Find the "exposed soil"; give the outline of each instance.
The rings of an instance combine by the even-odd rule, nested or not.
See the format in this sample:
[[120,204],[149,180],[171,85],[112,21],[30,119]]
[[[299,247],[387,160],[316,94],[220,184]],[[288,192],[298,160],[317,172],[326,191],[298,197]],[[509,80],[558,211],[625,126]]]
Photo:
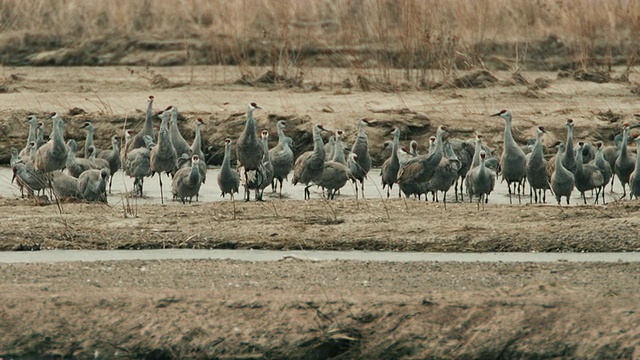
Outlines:
[[[173,261],[0,265],[0,357],[157,358],[313,358],[634,358],[640,355],[637,296],[640,291],[638,264],[510,264],[309,262],[291,259],[282,262],[254,263],[227,261]],[[444,122],[452,128],[451,136],[469,138],[475,129],[484,133],[488,145],[500,149],[503,123],[487,115],[506,107],[513,111],[516,139],[523,143],[533,135],[533,125],[542,124],[550,131],[544,142],[566,137],[565,118],[575,118],[577,139],[610,141],[625,121],[635,122],[637,99],[632,84],[580,82],[550,73],[523,73],[522,85],[514,85],[509,73],[492,74],[501,81],[484,88],[458,89],[442,87],[432,91],[368,92],[342,87],[351,74],[319,69],[312,73],[314,80],[295,90],[280,86],[256,87],[229,84],[240,78],[237,71],[225,68],[167,68],[153,72],[181,86],[149,89],[151,79],[121,68],[4,68],[9,92],[1,95],[3,154],[12,146],[24,147],[27,126],[19,119],[28,113],[44,114],[54,110],[65,112],[67,136],[83,139],[79,124],[87,118],[95,122],[98,146],[107,147],[107,139],[122,128],[125,120],[137,130],[147,95],[154,94],[159,109],[171,104],[181,107],[188,142],[193,118],[204,115],[210,124],[205,131],[210,163],[215,164],[223,138],[236,136],[247,101],[254,100],[266,108],[257,116],[261,126],[275,129],[275,117],[289,117],[289,131],[304,148],[312,122],[321,122],[331,129],[343,128],[353,137],[356,118],[369,116],[378,125],[367,129],[374,154],[378,153],[392,126],[399,124],[406,133],[403,143],[415,137],[423,147],[433,128]],[[196,248],[313,249],[427,251],[640,251],[638,201],[615,202],[605,206],[508,206],[488,204],[483,212],[468,204],[443,205],[413,201],[369,199],[355,203],[354,199],[332,201],[269,200],[263,203],[236,202],[235,219],[232,202],[131,206],[76,203],[36,207],[34,200],[0,199],[0,250]]]

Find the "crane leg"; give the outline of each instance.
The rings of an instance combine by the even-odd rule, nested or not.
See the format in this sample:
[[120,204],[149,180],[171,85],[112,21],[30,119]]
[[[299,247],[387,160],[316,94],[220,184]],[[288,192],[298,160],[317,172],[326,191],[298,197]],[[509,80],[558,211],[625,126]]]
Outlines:
[[[446,211],[446,199],[447,191],[444,191],[443,200],[444,208]],[[456,192],[455,188],[454,187],[454,192]]]
[[279,179],[279,197],[282,198],[282,194],[283,180],[281,179]]
[[511,183],[509,182],[507,183],[508,187],[508,192],[509,196],[510,204],[512,204],[512,198]]
[[162,181],[161,178],[162,176],[160,172],[159,174],[159,178],[158,176],[159,180],[161,196],[161,204],[164,204],[163,197]]

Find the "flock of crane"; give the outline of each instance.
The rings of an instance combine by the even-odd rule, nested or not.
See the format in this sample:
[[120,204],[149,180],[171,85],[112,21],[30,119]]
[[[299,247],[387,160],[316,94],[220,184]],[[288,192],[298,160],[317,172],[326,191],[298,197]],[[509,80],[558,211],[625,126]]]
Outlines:
[[[600,141],[593,146],[583,141],[573,147],[573,120],[567,120],[567,142],[557,141],[557,154],[549,161],[545,160],[542,141],[545,128],[538,125],[536,142],[524,149],[513,138],[510,112],[503,110],[491,116],[499,116],[505,120],[503,153],[500,158],[493,157],[480,134],[470,141],[455,139],[443,140],[448,128],[442,124],[430,139],[428,154],[419,155],[415,140],[408,148],[400,147],[400,130],[395,127],[391,133],[393,139],[384,143],[392,152],[381,168],[382,185],[389,198],[394,185],[398,186],[400,195],[420,197],[431,192],[433,200],[438,201],[438,192],[443,192],[445,207],[447,192],[453,187],[456,199],[464,200],[465,189],[469,201],[475,200],[484,206],[495,187],[498,174],[507,184],[510,202],[513,194],[524,195],[527,183],[531,202],[546,202],[546,191],[551,190],[559,205],[563,196],[569,205],[572,192],[577,189],[586,204],[585,191],[595,191],[595,204],[601,199],[604,204],[604,187],[617,176],[623,188],[623,199],[629,185],[631,199],[640,195],[640,177],[636,176],[636,169],[640,168],[640,154],[632,154],[626,146],[630,141],[630,125],[625,124],[621,135],[615,137],[615,145],[606,147]],[[182,136],[177,126],[178,108],[172,105],[156,114],[161,121],[157,139],[154,135],[154,97],[149,96],[144,127],[136,134],[127,129],[122,152],[120,136],[113,136],[111,150],[97,150],[93,140],[95,129],[89,121],[80,127],[87,131],[83,158],[76,158],[78,147],[74,139],[64,141],[64,120],[56,113],[52,113],[53,126],[48,142],[44,142],[44,125],[32,115],[27,118],[30,127],[26,146],[23,150],[12,149],[11,163],[14,182],[31,196],[48,189],[58,198],[71,198],[105,202],[111,190],[113,174],[121,169],[133,180],[133,195],[142,196],[144,179],[158,173],[161,200],[164,204],[162,172],[171,177],[172,197],[186,203],[197,197],[207,173],[200,128],[205,123],[200,117],[196,121],[194,142],[190,145]],[[344,131],[330,131],[319,124],[313,126],[313,149],[295,158],[292,148],[293,140],[284,133],[286,122],[277,122],[278,144],[270,150],[268,144],[269,133],[265,130],[258,134],[254,111],[262,108],[253,102],[248,105],[245,127],[235,143],[238,166],[234,168],[231,163],[233,141],[226,138],[223,164],[216,178],[222,196],[230,195],[232,200],[242,184],[244,191],[244,199],[249,202],[252,189],[256,200],[262,200],[264,191],[270,185],[275,193],[278,186],[282,197],[282,185],[292,171],[292,185],[303,184],[305,200],[310,198],[310,187],[319,186],[330,200],[351,180],[355,185],[356,200],[358,196],[358,181],[363,197],[365,180],[372,166],[366,130],[368,119],[358,119],[356,140],[349,149],[343,142]],[[322,135],[325,131],[333,133],[325,145]],[[640,143],[637,135],[633,138]]]

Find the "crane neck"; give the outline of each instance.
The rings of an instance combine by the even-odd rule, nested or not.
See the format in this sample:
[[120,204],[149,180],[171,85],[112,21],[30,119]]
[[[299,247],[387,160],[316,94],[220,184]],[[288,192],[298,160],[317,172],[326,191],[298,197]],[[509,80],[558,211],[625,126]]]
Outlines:
[[482,145],[482,140],[479,138],[477,138],[475,144],[475,149],[472,162],[471,168],[478,166],[480,163],[480,153]]
[[66,147],[63,136],[62,132],[63,120],[59,117],[55,117],[54,120],[52,134],[52,139],[55,145],[59,147]]
[[263,151],[264,162],[270,162],[270,157],[268,143],[268,137],[264,136],[266,137],[262,137]]
[[564,151],[564,147],[563,146],[559,146],[558,148],[557,155],[555,161],[556,165],[556,169],[564,168],[562,161]]
[[89,126],[87,128],[87,135],[86,137],[84,149],[85,149],[85,158],[88,157],[88,147],[94,144],[94,131],[93,127]]
[[230,170],[231,168],[230,164],[231,152],[231,144],[227,144],[225,145],[225,149],[224,156],[222,166],[222,170]]
[[198,166],[198,162],[192,162],[191,170],[190,175],[190,180],[194,183],[199,183],[200,181],[200,171]]
[[153,138],[153,100],[150,99],[148,102],[148,106],[146,112],[144,128],[144,132],[151,135]]
[[536,141],[532,150],[533,153],[536,154],[542,155],[543,154],[542,143],[542,133],[540,132],[538,132],[536,136]]
[[249,135],[250,136],[255,136],[256,132],[256,128],[257,126],[256,121],[253,116],[253,109],[247,111],[247,119],[245,127],[245,133]]
[[195,135],[192,147],[192,153],[195,154],[200,154],[201,152],[201,137],[200,126],[196,125],[195,131]]
[[285,135],[283,129],[283,127],[279,126],[277,126],[278,141],[281,145],[283,143],[286,136]]
[[36,133],[37,123],[30,122],[29,132],[28,134],[27,147],[32,141],[36,141]]
[[629,130],[626,126],[623,132],[623,137],[622,142],[620,146],[620,154],[625,156],[628,154],[628,150],[627,146],[629,135]]
[[313,131],[314,145],[314,152],[315,154],[324,158],[325,154],[324,147],[324,145],[320,132],[317,127],[314,127]]
[[567,148],[572,148],[573,146],[573,139],[574,131],[573,126],[568,126],[567,139]]
[[346,159],[345,159],[341,136],[336,136],[336,138],[334,144],[333,161],[341,163],[346,163]]
[[505,117],[504,142],[504,146],[507,147],[517,148],[518,146],[513,137],[512,130],[512,126],[511,117]]

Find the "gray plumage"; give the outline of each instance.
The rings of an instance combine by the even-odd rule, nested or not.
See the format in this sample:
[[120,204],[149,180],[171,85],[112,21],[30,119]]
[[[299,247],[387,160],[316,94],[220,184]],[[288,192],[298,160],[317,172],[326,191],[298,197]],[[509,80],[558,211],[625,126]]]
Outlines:
[[107,195],[106,193],[107,183],[109,176],[109,169],[91,169],[82,173],[78,179],[78,189],[83,199],[90,202],[107,202]]
[[595,164],[585,164],[583,161],[584,142],[579,142],[579,151],[576,151],[576,166],[577,168],[575,176],[575,188],[580,192],[585,205],[587,203],[586,200],[585,192],[591,190],[596,190],[596,202],[599,196],[599,192],[606,183],[603,175],[599,169]]
[[437,130],[435,143],[433,152],[429,154],[417,156],[411,159],[402,167],[398,173],[397,184],[409,183],[417,184],[420,183],[427,183],[434,174],[435,170],[443,156],[443,135],[447,130],[447,126],[441,125]]
[[[603,149],[603,142],[599,140],[596,144],[596,151],[595,158],[592,163],[598,167],[604,178],[604,184],[600,190],[600,195],[602,199],[602,203],[606,204],[604,189],[607,183],[612,180],[613,176],[613,172],[610,163],[605,159]],[[598,198],[596,198],[596,203],[598,203]]]
[[581,151],[582,155],[582,159],[584,164],[590,163],[595,158],[596,148],[591,143],[583,141],[583,145],[581,147],[579,144],[574,147],[574,155],[577,161],[578,151]]
[[479,154],[480,161],[479,165],[469,170],[465,179],[465,183],[470,203],[475,195],[478,199],[478,210],[481,202],[484,209],[484,204],[488,202],[488,197],[493,190],[494,190],[496,177],[493,171],[486,167],[485,161],[486,157],[484,150],[481,150]]
[[542,142],[542,135],[546,132],[543,126],[538,126],[536,129],[536,139],[531,152],[526,156],[527,160],[526,165],[526,177],[530,187],[530,202],[532,202],[532,196],[537,204],[539,202],[546,202],[546,191],[550,189],[549,178],[547,171],[547,162],[544,157]]
[[55,172],[52,177],[52,190],[54,195],[59,199],[82,199],[78,186],[78,179],[64,173],[60,172]]
[[[638,172],[640,169],[640,151],[637,152],[634,171],[630,175],[629,179],[630,195],[630,199],[636,198],[637,200],[640,195],[640,176],[638,176]],[[634,140],[638,146],[638,149],[640,149],[640,136],[635,136]]]
[[294,174],[292,180],[293,185],[300,183],[305,185],[304,194],[304,200],[311,198],[309,190],[310,184],[319,178],[324,170],[325,155],[324,144],[322,140],[321,133],[324,129],[321,124],[316,124],[313,128],[314,149],[301,154],[296,160],[294,164]]
[[503,152],[500,161],[501,171],[503,179],[507,182],[510,203],[512,203],[512,194],[511,185],[514,184],[514,191],[517,191],[519,202],[521,201],[520,197],[523,183],[526,175],[526,156],[524,152],[514,140],[512,132],[512,117],[510,112],[506,110],[503,110],[491,116],[499,116],[505,120],[504,139],[504,143]]
[[252,102],[248,105],[247,114],[247,118],[244,130],[240,135],[237,142],[236,149],[237,161],[244,167],[246,171],[258,170],[264,156],[264,151],[262,143],[257,135],[256,128],[257,126],[256,121],[253,116],[253,112],[257,109],[262,109],[257,104]]
[[273,149],[269,150],[269,154],[274,172],[272,186],[274,192],[278,181],[279,183],[279,193],[282,197],[282,191],[283,181],[287,178],[293,167],[294,161],[294,154],[291,148],[293,144],[293,140],[284,134],[284,128],[286,127],[286,123],[282,120],[277,122],[278,138],[278,143]]
[[[367,177],[367,175],[371,168],[372,162],[369,152],[368,138],[364,127],[369,125],[369,120],[364,118],[358,120],[357,127],[357,136],[351,149],[351,152],[357,155],[357,160],[358,166],[352,174],[355,179],[360,182],[363,199],[365,194],[364,187],[364,181]],[[356,191],[357,193],[357,186]]]
[[39,120],[37,124],[36,135],[36,149],[38,149],[43,145],[45,144],[44,138],[45,136],[44,123],[40,121]]
[[144,177],[150,177],[152,174],[150,157],[151,149],[154,145],[153,140],[150,136],[145,135],[146,146],[142,148],[137,148],[130,151],[126,159],[124,166],[124,172],[130,177],[134,178],[133,190],[135,195],[143,196],[143,187]]
[[105,159],[96,157],[96,153],[97,149],[92,145],[90,145],[88,151],[88,160],[93,164],[93,168],[100,169],[105,169],[110,172],[110,163]]
[[80,128],[85,130],[88,132],[87,133],[84,146],[84,158],[89,158],[89,149],[92,145],[94,148],[94,152],[96,156],[102,151],[96,147],[94,141],[95,128],[93,124],[91,122],[85,121],[81,127]]
[[[609,164],[612,171],[615,169],[615,163],[620,153],[623,136],[621,132],[614,137],[614,145],[605,147],[603,150],[603,155],[605,159]],[[613,192],[613,189],[615,177],[615,173],[612,173],[612,176],[610,180],[611,188],[611,192]]]
[[107,161],[109,165],[110,174],[109,189],[109,193],[111,193],[112,181],[115,173],[119,170],[121,166],[120,145],[120,137],[116,135],[113,135],[111,141],[112,148],[109,150],[105,150],[96,156]]
[[63,119],[56,113],[52,113],[53,125],[53,129],[51,139],[37,150],[36,154],[35,169],[39,170],[45,173],[51,172],[57,170],[61,170],[66,167],[66,163],[68,150],[63,138]]
[[341,130],[337,130],[335,135],[335,139],[332,157],[329,160],[345,165],[346,165],[347,161],[345,155],[345,151],[342,140],[344,136],[344,132]]
[[153,120],[154,116],[153,107],[154,96],[149,96],[147,102],[148,102],[147,107],[145,114],[145,120],[143,128],[135,135],[131,139],[124,148],[123,154],[127,154],[134,149],[139,148],[146,148],[144,137],[149,136],[153,139],[155,139],[155,136],[153,124]]
[[[463,198],[463,190],[464,180],[468,171],[471,167],[475,148],[474,144],[460,139],[451,138],[446,141],[449,143],[459,162],[458,176],[455,180],[455,192],[456,202],[458,199],[458,193]],[[487,152],[487,156],[491,153]]]
[[47,187],[47,181],[44,175],[41,171],[36,170],[32,164],[18,162],[12,166],[13,175],[12,182],[15,181],[22,191],[22,190],[26,189],[28,194],[33,197],[35,192],[39,192]]
[[331,135],[328,140],[326,144],[324,144],[325,156],[325,160],[328,161],[332,160],[334,156],[335,146],[335,135]]
[[172,106],[170,110],[170,130],[169,132],[171,144],[172,144],[176,152],[176,156],[181,158],[182,154],[187,154],[188,158],[191,158],[192,152],[191,146],[189,145],[180,132],[178,126],[178,121],[179,115],[177,106]]
[[627,144],[629,137],[630,128],[629,124],[625,124],[623,132],[623,138],[620,149],[620,153],[616,161],[614,171],[620,182],[622,186],[623,190],[623,195],[620,197],[623,198],[626,196],[626,187],[629,182],[630,175],[634,171],[635,167],[635,158],[629,153]]
[[37,131],[38,123],[37,118],[33,115],[29,115],[26,121],[29,125],[29,129],[28,133],[27,142],[24,148],[20,151],[19,156],[28,156],[30,152],[30,143],[36,141],[37,137]]
[[462,166],[461,162],[452,147],[451,143],[447,141],[443,144],[444,151],[444,155],[436,168],[432,177],[427,183],[427,189],[432,192],[434,201],[438,201],[437,191],[443,191],[443,203],[446,210],[446,196],[448,191],[457,181],[460,175],[460,169]]
[[565,146],[563,142],[560,141],[555,144],[558,149],[557,155],[555,159],[555,170],[551,176],[550,182],[552,191],[554,192],[558,204],[560,204],[562,196],[566,197],[566,202],[568,206],[570,203],[570,197],[575,185],[575,177],[573,173],[564,167],[562,160],[565,150]]
[[262,201],[264,190],[273,180],[273,167],[270,160],[268,148],[268,130],[263,130],[261,137],[261,141],[263,148],[263,152],[264,156],[262,161],[257,170],[246,170],[242,165],[238,169],[242,184],[245,190],[245,200],[250,199],[250,190],[255,190],[255,195],[254,197],[256,201]]
[[399,128],[395,127],[391,134],[394,136],[391,149],[391,155],[382,165],[381,171],[382,185],[383,191],[387,186],[387,198],[391,197],[390,196],[390,192],[397,180],[398,174],[399,169],[400,171],[400,161],[398,155],[398,151],[400,136],[400,132]]
[[77,178],[85,171],[95,167],[93,163],[89,159],[83,158],[76,158],[77,146],[75,140],[71,139],[67,141],[68,153],[66,165],[66,168],[69,175],[75,178]]
[[225,139],[225,151],[222,166],[217,176],[218,185],[221,191],[221,196],[223,197],[228,193],[233,201],[234,193],[238,193],[239,187],[240,182],[238,173],[236,170],[232,169],[230,164],[231,160],[231,145],[232,147],[231,139]]
[[198,169],[199,157],[196,155],[192,155],[191,167],[183,168],[180,169],[174,174],[172,182],[172,194],[181,200],[184,205],[187,201],[191,204],[193,196],[197,195],[200,189],[202,182],[199,167]]
[[[327,191],[327,199],[334,199],[337,191],[344,187],[348,180],[353,178],[353,177],[348,167],[344,164],[332,160],[324,162],[324,169],[321,176],[313,182]],[[350,152],[349,157],[352,161],[357,162],[357,155]]]
[[176,164],[177,158],[176,151],[171,142],[169,134],[168,123],[169,114],[170,109],[163,111],[159,116],[161,119],[161,125],[159,130],[157,143],[150,152],[151,171],[158,174],[161,194],[161,202],[163,205],[162,172],[169,174],[167,175],[174,173],[176,169]]
[[202,150],[202,139],[201,132],[200,128],[206,124],[202,118],[197,118],[195,124],[195,132],[194,139],[191,146],[191,153],[194,155],[198,155],[200,162],[206,166],[205,157],[204,153]]

